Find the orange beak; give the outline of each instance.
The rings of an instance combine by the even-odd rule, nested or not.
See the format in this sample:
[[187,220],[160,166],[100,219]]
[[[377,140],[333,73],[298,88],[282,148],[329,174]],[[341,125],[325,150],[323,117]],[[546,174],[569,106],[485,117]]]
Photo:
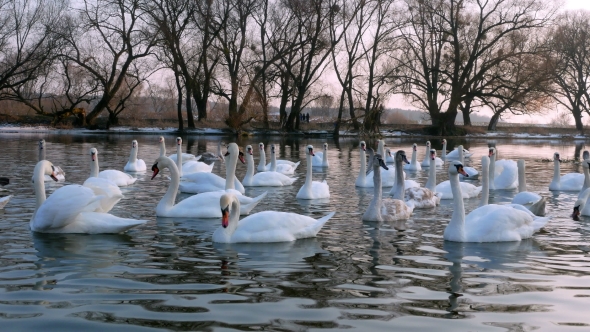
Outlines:
[[159,168],[157,167],[157,163],[152,166],[152,168],[153,174],[151,178],[152,181],[155,177],[156,177],[159,172]]
[[229,209],[227,208],[223,209],[222,210],[222,226],[223,228],[227,228],[229,224]]

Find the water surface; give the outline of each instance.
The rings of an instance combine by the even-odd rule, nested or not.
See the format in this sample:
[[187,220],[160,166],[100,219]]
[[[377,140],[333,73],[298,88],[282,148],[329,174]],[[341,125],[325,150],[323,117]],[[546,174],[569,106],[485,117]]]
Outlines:
[[[29,221],[35,206],[31,178],[37,158],[37,139],[47,139],[47,158],[65,170],[67,183],[81,183],[89,176],[89,148],[98,148],[101,169],[122,169],[128,157],[131,139],[139,140],[141,157],[149,167],[158,156],[157,136],[1,134],[0,175],[11,177],[11,184],[5,187],[14,197],[4,211],[0,211],[0,316],[9,330],[103,331],[108,328],[134,330],[300,330],[424,331],[438,329],[461,331],[580,331],[589,330],[590,264],[590,218],[574,221],[569,218],[577,193],[547,191],[553,172],[552,153],[558,151],[564,159],[571,159],[584,148],[583,143],[545,140],[471,140],[461,142],[475,154],[467,164],[479,168],[481,155],[487,154],[488,144],[495,144],[502,159],[526,159],[529,190],[548,197],[547,212],[553,218],[544,231],[527,241],[507,243],[465,244],[446,242],[441,237],[453,211],[450,200],[431,210],[416,210],[412,218],[404,223],[362,222],[361,217],[373,195],[373,189],[355,188],[354,183],[360,166],[357,140],[328,141],[330,169],[314,168],[314,180],[328,180],[332,198],[317,203],[294,198],[305,177],[305,146],[310,143],[320,150],[323,139],[246,138],[238,143],[243,146],[260,142],[280,144],[279,157],[295,161],[302,160],[294,186],[279,188],[248,188],[247,195],[254,196],[268,190],[269,194],[254,210],[292,211],[317,218],[331,211],[338,211],[316,238],[276,244],[213,244],[210,237],[221,221],[216,219],[155,218],[154,208],[167,189],[168,181],[163,175],[150,181],[151,172],[137,175],[139,181],[123,190],[125,197],[111,212],[115,215],[149,220],[148,224],[118,235],[37,234],[29,231]],[[227,137],[182,137],[190,153],[215,152],[219,140],[230,141]],[[418,160],[424,159],[424,138],[386,140],[392,151],[403,149],[411,156],[411,143],[419,143]],[[492,191],[491,202],[509,202],[517,191]],[[570,162],[562,164],[562,173],[581,171],[581,164]],[[427,173],[422,171],[407,176],[425,184]],[[213,172],[225,176],[225,166],[217,162]],[[466,200],[467,213],[477,206],[477,199]],[[438,171],[438,181],[447,179],[446,168]],[[242,178],[247,167],[238,164],[237,177]],[[48,194],[63,185],[47,184]],[[174,137],[169,136],[166,143],[173,149]],[[440,149],[441,141],[433,140],[433,147]]]

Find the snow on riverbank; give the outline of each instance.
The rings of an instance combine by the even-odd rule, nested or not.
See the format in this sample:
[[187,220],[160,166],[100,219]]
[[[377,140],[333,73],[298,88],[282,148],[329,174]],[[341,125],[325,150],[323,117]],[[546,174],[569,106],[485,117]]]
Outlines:
[[[104,129],[93,130],[77,128],[75,129],[59,129],[43,126],[26,126],[6,124],[0,124],[0,133],[41,133],[64,134],[141,134],[168,135],[173,135],[178,133],[177,128],[171,127],[166,128],[152,127],[139,128],[131,127],[114,127],[108,130]],[[530,139],[558,139],[581,140],[589,139],[587,135],[582,135],[574,131],[570,134],[556,133],[541,134],[525,133],[513,133],[500,131],[481,134],[472,134],[465,136],[472,138],[507,138]],[[187,130],[182,134],[197,135],[233,135],[229,129],[199,128]],[[427,135],[414,134],[398,130],[383,130],[381,133],[382,137],[390,138],[397,137],[423,137]],[[307,130],[288,134],[293,135],[319,137],[331,137],[333,132],[325,130]],[[273,130],[254,130],[245,132],[247,135],[262,136],[279,136],[284,135],[284,132]],[[358,132],[340,131],[340,137],[358,137]]]

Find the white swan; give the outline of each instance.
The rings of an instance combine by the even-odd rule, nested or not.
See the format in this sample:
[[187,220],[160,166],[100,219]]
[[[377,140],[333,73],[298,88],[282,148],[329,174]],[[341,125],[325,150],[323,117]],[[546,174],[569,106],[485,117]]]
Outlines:
[[517,241],[532,237],[533,233],[541,229],[547,222],[547,218],[541,218],[533,219],[533,215],[528,210],[524,211],[509,205],[498,205],[494,204],[482,206],[474,210],[466,216],[464,207],[458,174],[468,175],[463,170],[463,166],[461,162],[455,161],[449,165],[449,176],[454,198],[454,207],[451,220],[444,230],[443,236],[445,240],[457,242],[494,242]]
[[218,204],[222,213],[222,225],[212,234],[212,242],[229,243],[262,242],[286,242],[304,238],[315,237],[327,221],[334,216],[335,211],[317,220],[310,217],[301,215],[294,213],[270,211],[259,212],[239,220],[240,201],[232,194],[224,194],[219,200]]
[[[404,200],[405,196],[406,190],[410,188],[419,188],[420,186],[416,181],[412,180],[404,180],[404,174],[401,170],[403,167],[403,163],[408,164],[407,158],[404,150],[398,150],[395,155],[395,182],[392,188],[389,193],[395,199]],[[414,207],[412,204],[412,210]],[[371,150],[368,151],[372,152]]]
[[490,189],[502,190],[503,189],[514,189],[518,187],[518,170],[516,162],[513,160],[496,160],[497,156],[497,150],[493,147],[489,148],[490,168],[489,173]]
[[[163,136],[159,136],[159,140],[158,141],[160,149],[160,156],[166,155],[166,150],[165,141]],[[195,156],[192,154],[187,153],[183,153],[182,155],[183,157],[182,161],[185,163],[192,160],[199,160],[201,156]],[[167,157],[171,158],[174,162],[177,162],[177,154],[174,154]]]
[[[46,160],[46,143],[44,139],[40,139],[38,143],[38,161],[45,160]],[[61,167],[57,166],[54,165],[55,173],[55,175],[58,181],[61,182],[65,181],[65,172],[63,171]],[[47,176],[44,176],[44,181],[54,181],[51,177]]]
[[417,187],[407,188],[405,191],[405,196],[404,198],[406,202],[412,201],[412,205],[416,208],[432,208],[440,204],[440,194],[436,194],[435,190],[436,174],[436,152],[433,148],[430,151],[430,157],[429,174],[426,186],[424,187]]
[[[185,155],[188,155],[182,152],[182,140],[181,136],[176,138],[177,144],[177,152],[175,160],[171,158],[177,165],[179,169],[180,176],[187,174],[202,172],[211,172],[214,166],[214,162],[210,165],[199,161],[200,156],[184,162]],[[195,156],[188,154],[191,156]]]
[[390,149],[388,148],[386,148],[385,157],[385,159],[384,159],[386,163],[394,163],[395,161],[395,160],[392,154]]
[[[468,177],[465,177],[461,174],[459,175],[460,179],[464,179],[475,180],[479,177],[479,173],[475,168],[471,167],[464,166],[463,170],[468,174]],[[462,163],[465,164],[464,150],[462,145],[459,145],[457,149],[459,156],[458,160]]]
[[271,171],[254,174],[255,168],[252,149],[251,145],[246,145],[246,153],[247,171],[242,183],[245,186],[281,186],[292,185],[297,178],[292,178],[288,176],[278,172],[271,172]]
[[266,171],[277,172],[287,175],[292,175],[294,174],[297,167],[299,166],[300,162],[294,163],[293,164],[293,165],[287,163],[283,163],[279,164],[277,159],[276,158],[276,149],[275,144],[271,144],[270,149],[271,147],[271,159],[270,168],[266,169],[268,170]]
[[554,191],[581,191],[584,183],[584,175],[579,173],[568,173],[564,175],[560,175],[560,162],[561,162],[559,153],[555,152],[553,157],[554,163],[554,173],[553,178],[549,186],[549,190]]
[[131,228],[145,223],[145,220],[137,220],[117,217],[107,213],[101,212],[103,206],[101,202],[105,197],[101,195],[97,195],[88,187],[77,185],[67,185],[56,190],[50,197],[46,199],[45,188],[43,179],[44,175],[55,176],[53,166],[49,161],[43,160],[36,164],[33,178],[36,200],[36,209],[30,221],[31,231],[49,233],[85,233],[89,234],[108,233],[117,233],[125,231]]
[[414,143],[412,147],[412,156],[410,164],[407,164],[403,166],[404,169],[413,172],[420,171],[422,168],[419,162],[417,162],[417,144]]
[[137,179],[128,174],[125,173],[118,170],[104,170],[99,172],[98,152],[96,148],[90,148],[91,160],[91,166],[90,177],[97,177],[109,180],[113,183],[118,186],[127,186],[135,183]]
[[[435,185],[434,191],[440,195],[441,199],[453,199],[453,193],[449,179],[440,183],[436,186],[436,173],[431,171],[426,187],[430,187],[433,185]],[[460,182],[461,190],[464,199],[477,197],[482,191],[482,186],[477,187],[472,184],[464,182]],[[433,178],[433,181],[431,182],[430,178]],[[459,175],[462,176],[462,174]]]
[[[356,180],[355,181],[355,186],[359,187],[372,188],[374,185],[373,177],[372,166],[367,167],[366,158],[366,151],[367,147],[364,141],[361,141],[359,147],[360,145],[360,160],[361,166]],[[382,187],[392,187],[395,182],[395,167],[390,167],[389,169],[381,173],[381,179]],[[368,160],[372,162],[372,158]],[[404,175],[405,178],[405,172]]]
[[377,143],[378,141],[377,153],[381,155],[382,156],[384,156],[386,151],[385,152],[385,147],[386,145],[384,140],[378,140]]
[[138,149],[138,144],[137,140],[133,140],[132,142],[132,146],[129,159],[127,163],[124,168],[124,171],[129,172],[143,172],[147,170],[145,162],[141,159],[137,159]]
[[[161,169],[168,168],[171,176],[171,181],[167,191],[156,207],[156,215],[162,217],[204,218],[220,218],[222,215],[217,205],[220,197],[228,192],[235,193],[237,192],[231,189],[208,192],[190,196],[174,205],[180,181],[178,169],[175,163],[169,158],[165,156],[160,156],[152,167],[153,174],[152,178],[153,180]],[[252,209],[268,194],[266,192],[255,198],[244,196],[239,193],[236,195],[243,204],[240,210],[240,214],[249,214]]]
[[312,166],[317,167],[329,167],[329,164],[327,156],[328,144],[329,143],[323,143],[323,152],[315,152],[315,155],[312,160]]
[[[455,160],[459,159],[459,152],[457,148],[454,149],[454,150],[447,153],[447,143],[446,139],[443,139],[442,159],[447,160]],[[473,154],[468,150],[463,148],[464,158],[470,158]]]
[[[271,163],[266,164],[266,160],[265,147],[263,142],[259,143],[260,159],[259,164],[257,168],[258,172],[270,171],[271,167]],[[286,164],[291,166],[295,169],[299,166],[300,162],[294,162],[286,160],[276,160],[276,165],[282,164]]]
[[[482,156],[481,162],[482,168],[482,181],[481,179],[482,187],[482,192],[479,207],[483,206],[488,205],[489,195],[489,186],[490,180],[489,176],[490,166],[490,158],[487,156]],[[543,224],[547,222],[549,218],[539,217],[532,213],[529,208],[521,204],[512,203],[510,204],[502,204],[502,206],[507,206],[523,211],[528,214],[533,218],[533,223],[536,224],[543,223]]]
[[[512,204],[519,204],[524,206],[528,209],[534,214],[538,216],[545,216],[546,199],[535,193],[527,191],[526,185],[525,166],[525,160],[519,159],[517,163],[518,167],[518,171],[519,185],[518,189],[519,191],[512,200]],[[586,166],[585,169],[588,170],[588,166],[585,162]]]
[[590,172],[589,174],[590,160],[587,158],[582,161],[582,163],[584,174],[584,184],[579,194],[577,200],[574,204],[574,210],[572,216],[575,220],[579,220],[579,215],[590,216],[590,204],[587,203],[590,198]]
[[[424,159],[421,164],[422,167],[430,167],[431,163],[430,164],[431,150],[432,152],[431,146],[431,142],[427,140],[426,144],[426,148],[425,155]],[[437,167],[441,167],[444,165],[444,161],[440,158],[435,156],[435,166]]]
[[403,200],[390,198],[382,199],[382,189],[380,185],[381,181],[381,175],[380,168],[388,169],[379,154],[374,154],[372,163],[373,167],[374,195],[369,205],[362,218],[365,221],[386,221],[407,220],[411,215],[413,210],[413,206],[405,203]]
[[[230,143],[228,146],[228,150],[225,156],[231,158],[226,161],[226,179],[223,178],[213,173],[203,172],[193,173],[182,176],[179,186],[180,191],[186,193],[201,193],[228,189],[232,189],[236,190],[240,193],[245,193],[245,188],[235,175],[238,158],[244,164],[243,154],[235,143]],[[234,154],[230,152],[230,146],[234,150]]]
[[222,141],[219,141],[217,147],[216,153],[208,152],[203,153],[200,160],[209,161],[223,161],[225,160],[224,156],[222,152],[222,146],[226,146],[225,145]]
[[306,179],[304,184],[297,193],[296,198],[301,199],[312,199],[329,198],[330,196],[329,187],[326,181],[321,182],[317,181],[312,181],[312,158],[314,154],[312,145],[308,145],[306,149],[307,168]]

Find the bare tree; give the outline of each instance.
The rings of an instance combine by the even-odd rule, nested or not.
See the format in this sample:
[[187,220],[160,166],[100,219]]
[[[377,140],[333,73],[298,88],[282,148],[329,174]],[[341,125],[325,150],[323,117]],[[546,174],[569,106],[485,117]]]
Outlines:
[[149,33],[145,25],[146,13],[142,11],[139,0],[85,0],[82,8],[76,10],[79,14],[80,24],[62,36],[68,45],[61,56],[76,63],[90,73],[100,85],[101,91],[91,111],[87,116],[88,123],[92,124],[95,120],[109,105],[119,90],[125,83],[129,69],[135,61],[150,56],[157,41],[156,36]]
[[405,45],[396,55],[400,71],[396,77],[403,93],[413,102],[427,109],[438,134],[450,134],[454,132],[456,118],[460,105],[475,88],[483,85],[473,83],[481,81],[489,71],[513,57],[520,57],[523,53],[499,51],[509,44],[514,35],[532,35],[549,24],[556,10],[550,2],[539,0],[492,0],[483,2],[476,0],[407,0],[407,11],[411,17],[410,26],[402,31]]
[[555,87],[553,94],[557,103],[567,109],[573,115],[577,131],[583,131],[583,113],[590,114],[590,96],[587,91],[590,87],[590,14],[586,11],[566,12],[557,18],[557,24],[550,34],[550,44],[554,66],[553,80]]

